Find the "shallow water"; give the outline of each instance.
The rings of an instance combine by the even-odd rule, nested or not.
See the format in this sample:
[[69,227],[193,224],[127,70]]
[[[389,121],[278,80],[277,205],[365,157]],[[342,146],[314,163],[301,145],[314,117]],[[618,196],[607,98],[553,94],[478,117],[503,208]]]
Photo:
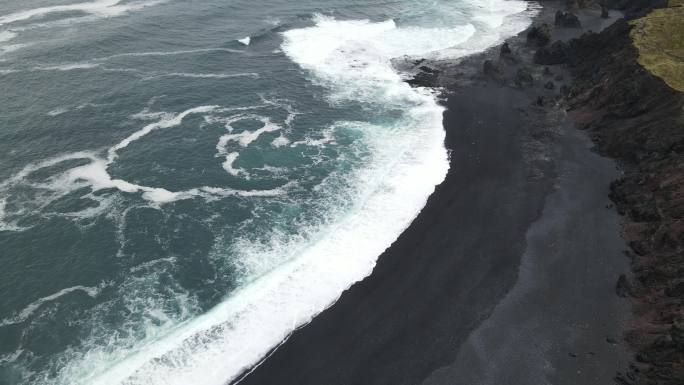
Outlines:
[[295,329],[332,304],[344,289],[371,273],[376,257],[410,224],[448,168],[440,108],[433,90],[409,88],[391,63],[425,57],[455,57],[483,50],[525,27],[535,10],[524,1],[373,1],[329,0],[248,2],[148,0],[40,1],[10,0],[0,6],[0,242],[0,384],[223,384],[251,366]]

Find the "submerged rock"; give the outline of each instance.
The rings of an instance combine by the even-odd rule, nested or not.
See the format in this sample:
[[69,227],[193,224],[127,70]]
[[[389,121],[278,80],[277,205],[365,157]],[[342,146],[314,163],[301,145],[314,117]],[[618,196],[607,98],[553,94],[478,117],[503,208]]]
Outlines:
[[[419,72],[411,79],[407,80],[407,83],[413,86],[430,87],[436,86],[438,83],[439,75],[441,71],[424,65],[418,68]],[[420,63],[421,63],[425,60],[423,59]]]

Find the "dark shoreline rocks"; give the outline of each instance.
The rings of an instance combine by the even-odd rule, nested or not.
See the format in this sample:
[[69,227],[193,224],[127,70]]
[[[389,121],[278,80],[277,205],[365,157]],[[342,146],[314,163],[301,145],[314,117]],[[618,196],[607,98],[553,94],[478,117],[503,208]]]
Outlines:
[[[637,63],[638,54],[629,37],[631,26],[623,19],[601,33],[587,34],[571,42],[554,56],[547,52],[539,54],[543,62],[563,56],[575,79],[567,100],[571,116],[587,131],[601,154],[614,158],[621,164],[623,176],[611,184],[610,198],[623,218],[624,236],[632,249],[626,253],[631,259],[633,278],[622,275],[616,284],[617,295],[631,298],[635,318],[625,338],[636,352],[636,361],[626,373],[617,374],[616,383],[626,385],[684,385],[684,271],[684,95],[672,89]],[[662,2],[625,1],[622,5],[630,16],[642,15]]]
[[536,51],[534,58],[534,63],[542,65],[555,65],[565,63],[567,59],[567,44],[561,41],[557,41],[547,47],[543,47]]
[[563,11],[559,10],[555,15],[555,20],[554,22],[556,26],[564,28],[580,28],[581,24],[579,18],[573,13],[569,11]]
[[551,30],[550,26],[546,23],[541,23],[543,24],[533,26],[528,32],[526,36],[528,44],[534,44],[541,47],[547,45],[551,40]]

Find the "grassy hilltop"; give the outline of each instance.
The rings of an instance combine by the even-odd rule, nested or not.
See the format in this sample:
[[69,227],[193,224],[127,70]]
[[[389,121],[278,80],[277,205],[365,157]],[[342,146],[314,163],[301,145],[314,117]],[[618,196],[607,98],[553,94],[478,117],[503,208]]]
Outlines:
[[650,72],[661,78],[671,87],[684,93],[684,0],[670,0],[668,8],[656,9],[643,18],[632,21],[633,27],[631,37],[639,52],[639,63]]

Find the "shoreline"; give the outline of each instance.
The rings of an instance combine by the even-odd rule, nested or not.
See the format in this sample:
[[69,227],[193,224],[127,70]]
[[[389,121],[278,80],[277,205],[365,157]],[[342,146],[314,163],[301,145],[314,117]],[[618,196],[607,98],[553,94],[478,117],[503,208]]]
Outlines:
[[[609,182],[616,177],[613,163],[592,153],[588,140],[560,113],[558,88],[569,85],[569,74],[558,68],[553,91],[543,87],[544,75],[532,72],[533,49],[524,44],[525,32],[508,40],[513,53],[501,58],[502,72],[494,76],[481,76],[483,60],[497,60],[499,47],[455,62],[420,62],[419,74],[412,84],[446,87],[444,126],[451,167],[443,183],[439,185],[410,227],[380,256],[372,274],[343,293],[338,301],[288,338],[235,384],[277,383],[286,377],[291,384],[386,384],[499,383],[491,377],[514,378],[516,383],[527,384],[552,364],[561,383],[591,379],[603,384],[625,369],[627,360],[624,347],[617,340],[628,312],[625,302],[614,294],[614,281],[628,267],[621,254],[625,244],[619,237],[618,218],[606,208]],[[518,329],[505,321],[515,319],[529,331],[503,346],[481,343],[498,335],[510,335]],[[478,356],[468,350],[495,354],[497,364],[516,373],[486,370],[485,360],[473,362]],[[542,297],[549,295],[555,301],[545,307],[534,301],[534,293],[520,294],[520,287],[528,288],[546,284]],[[533,22],[549,21],[562,2],[544,2],[542,12]],[[573,236],[589,217],[602,231]],[[526,366],[510,366],[517,357],[534,357]],[[552,276],[581,284],[568,286],[547,281]],[[529,323],[557,318],[557,327]],[[584,30],[557,32],[566,40]],[[555,350],[535,350],[539,343],[556,345]],[[577,304],[575,296],[579,294],[597,297]],[[594,284],[582,279],[591,265]],[[547,242],[558,242],[566,247],[544,248]],[[594,317],[596,312],[609,308],[608,317]],[[582,16],[586,21],[597,16],[596,10]],[[552,253],[553,259],[540,258],[545,253]],[[591,247],[598,242],[605,247]],[[517,297],[516,306],[509,304]]]

